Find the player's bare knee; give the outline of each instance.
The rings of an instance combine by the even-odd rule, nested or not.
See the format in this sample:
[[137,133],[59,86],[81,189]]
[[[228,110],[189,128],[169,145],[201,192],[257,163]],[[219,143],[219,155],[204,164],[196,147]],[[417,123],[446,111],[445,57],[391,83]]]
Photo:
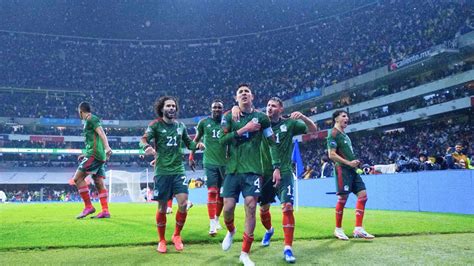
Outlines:
[[363,190],[357,193],[358,198],[363,198],[363,197],[367,198],[367,194],[366,190]]
[[363,193],[358,194],[358,198],[357,201],[365,203],[366,201],[367,203],[368,198],[367,194],[365,192]]
[[270,206],[270,204],[265,204],[260,206],[260,210],[261,212],[265,212],[269,210]]
[[159,201],[158,204],[158,212],[162,213],[166,213],[167,209],[167,201]]
[[292,203],[291,203],[287,202],[289,203],[285,203],[282,205],[282,209],[283,213],[288,212],[293,212],[293,207]]
[[105,189],[105,188],[104,184],[96,179],[94,179],[94,183],[97,190],[99,191]]
[[74,182],[76,186],[82,185],[81,184],[83,181],[84,183],[84,178],[76,175],[74,178]]
[[245,207],[248,209],[250,209],[255,211],[256,209],[257,203],[257,199],[253,197],[246,197],[245,200]]
[[346,202],[348,198],[348,195],[346,194],[340,194],[342,195],[338,195],[338,201],[341,202]]
[[187,208],[188,200],[184,200],[179,202],[178,203],[178,208],[181,212],[185,212]]

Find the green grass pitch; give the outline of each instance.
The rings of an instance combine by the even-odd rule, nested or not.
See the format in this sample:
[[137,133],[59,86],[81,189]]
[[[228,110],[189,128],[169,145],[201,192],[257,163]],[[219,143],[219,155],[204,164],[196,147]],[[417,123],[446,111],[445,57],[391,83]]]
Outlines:
[[[213,238],[208,236],[208,218],[205,204],[194,206],[190,211],[182,234],[185,245],[185,252],[177,253],[171,243],[168,247],[169,254],[159,254],[155,251],[157,238],[155,222],[156,204],[130,204],[112,203],[110,207],[112,218],[100,220],[87,219],[77,220],[73,217],[82,210],[82,203],[67,203],[63,204],[0,204],[0,265],[37,264],[100,264],[104,262],[115,264],[159,264],[201,265],[205,264],[226,265],[238,263],[243,229],[243,207],[237,207],[235,220],[237,229],[236,241],[230,251],[224,253],[219,245],[225,234],[225,229]],[[332,234],[334,226],[334,210],[327,208],[310,208],[304,207],[295,212],[296,224],[294,249],[298,264],[347,264],[351,263],[386,264],[417,263],[442,264],[474,264],[474,215],[466,215],[367,210],[364,221],[365,229],[376,236],[375,241],[353,240],[345,242],[333,239]],[[259,244],[264,230],[257,217],[256,239],[252,247],[251,258],[258,264],[282,264],[283,233],[281,229],[281,209],[276,205],[272,209],[273,225],[276,229],[271,246],[263,249]],[[344,215],[344,226],[348,235],[352,232],[354,221],[354,209],[346,209]],[[174,214],[168,215],[167,237],[169,240],[174,229]]]

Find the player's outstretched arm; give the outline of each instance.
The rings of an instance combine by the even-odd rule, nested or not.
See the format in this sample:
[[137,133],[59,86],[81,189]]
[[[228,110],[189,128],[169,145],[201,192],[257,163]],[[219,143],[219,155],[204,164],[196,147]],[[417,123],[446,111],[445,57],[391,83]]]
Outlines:
[[189,150],[193,151],[197,149],[202,150],[206,149],[205,148],[205,145],[201,142],[195,142],[190,138],[184,125],[184,124],[182,125],[184,129],[183,130],[182,139],[185,145]]
[[318,131],[317,125],[309,118],[301,113],[302,112],[293,112],[290,116],[291,119],[299,120],[298,119],[302,120],[305,124],[307,128],[307,132],[309,133],[313,133]]
[[102,141],[104,145],[104,149],[106,153],[106,156],[107,160],[109,159],[112,154],[112,150],[109,145],[107,137],[102,127],[100,126],[96,128],[95,131],[99,136]]

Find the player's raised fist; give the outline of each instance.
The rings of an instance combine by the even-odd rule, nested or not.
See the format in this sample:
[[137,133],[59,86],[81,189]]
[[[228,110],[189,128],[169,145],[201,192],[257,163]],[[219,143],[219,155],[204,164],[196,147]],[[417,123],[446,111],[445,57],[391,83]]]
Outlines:
[[204,143],[200,142],[196,145],[196,148],[202,151],[205,150],[206,147],[205,147]]
[[145,155],[151,155],[155,156],[156,154],[156,152],[154,148],[153,147],[149,147],[145,149]]
[[84,154],[80,154],[77,158],[78,161],[82,161],[84,159],[85,155]]
[[293,119],[297,120],[304,116],[301,112],[293,112],[292,114],[291,112],[290,118]]

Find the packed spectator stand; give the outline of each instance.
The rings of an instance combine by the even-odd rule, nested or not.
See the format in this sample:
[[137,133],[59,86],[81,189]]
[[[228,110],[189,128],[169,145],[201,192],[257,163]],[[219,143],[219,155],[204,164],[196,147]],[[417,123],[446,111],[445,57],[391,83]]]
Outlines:
[[[59,136],[82,135],[79,127],[25,126],[14,123],[15,118],[77,118],[77,104],[83,100],[91,102],[95,113],[104,119],[129,120],[150,120],[154,118],[153,102],[161,95],[169,94],[179,97],[180,117],[189,118],[209,114],[209,103],[215,98],[222,99],[227,107],[232,106],[236,85],[242,82],[250,83],[256,95],[256,107],[263,107],[271,96],[280,96],[284,101],[303,93],[327,87],[387,65],[393,62],[436,45],[451,41],[458,36],[474,30],[474,11],[468,1],[423,1],[381,0],[338,14],[273,31],[265,31],[233,37],[192,40],[156,41],[87,39],[15,32],[0,32],[0,117],[12,118],[12,125],[0,124],[0,134],[53,135]],[[405,124],[350,134],[354,148],[368,174],[376,172],[373,166],[395,164],[397,172],[455,169],[464,168],[458,157],[465,154],[464,169],[472,166],[474,147],[472,110],[450,117],[433,117],[426,121]],[[301,111],[310,116],[395,93],[473,69],[472,60],[444,69],[382,85],[371,89],[348,92],[323,102],[319,102],[311,109]],[[473,95],[473,82],[467,83],[351,115],[351,123],[362,122]],[[0,167],[10,168],[55,167],[74,169],[77,165],[77,155],[65,154],[18,154],[0,153]],[[300,178],[317,178],[328,175],[321,172],[327,150],[324,138],[300,144],[306,171]],[[0,140],[1,148],[59,148],[82,149],[82,142],[57,142]],[[108,165],[112,167],[139,168],[149,167],[150,158],[135,156],[113,156]],[[13,187],[6,194],[11,201],[38,201],[38,190]],[[46,200],[76,200],[78,194],[67,188],[46,188]],[[105,127],[108,136],[141,136],[144,131],[144,127],[128,128]],[[138,143],[115,141],[111,143],[112,149],[138,149]],[[321,131],[330,128],[329,124],[317,121]],[[196,154],[197,165],[202,168],[202,154]],[[457,143],[462,146],[461,151],[456,151]],[[195,129],[191,126],[188,130],[193,134]]]
[[[13,33],[0,33],[0,79],[3,87],[25,88],[33,90],[0,91],[2,106],[7,107],[0,110],[0,116],[69,118],[76,117],[75,105],[82,100],[89,100],[103,119],[149,120],[153,118],[152,102],[160,95],[171,94],[180,97],[181,117],[192,117],[207,114],[209,101],[216,97],[224,100],[227,107],[233,104],[232,97],[237,83],[249,82],[255,89],[257,107],[262,107],[270,96],[278,96],[285,99],[316,88],[322,88],[386,65],[390,62],[450,40],[471,24],[472,10],[465,2],[435,1],[378,1],[373,4],[336,16],[316,20],[312,23],[291,27],[283,31],[274,31],[222,40],[216,39],[194,43],[184,42],[158,43],[133,41],[123,41],[117,42]],[[43,89],[58,89],[63,91],[44,93]]]

